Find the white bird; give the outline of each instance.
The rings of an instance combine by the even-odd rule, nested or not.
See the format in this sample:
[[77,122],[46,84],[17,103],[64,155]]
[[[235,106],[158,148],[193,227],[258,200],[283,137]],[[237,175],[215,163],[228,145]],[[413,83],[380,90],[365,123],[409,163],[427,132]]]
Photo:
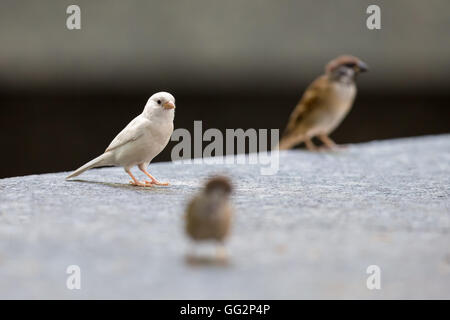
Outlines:
[[[168,183],[162,183],[155,179],[146,169],[154,157],[160,153],[165,147],[169,141],[174,127],[173,122],[174,118],[175,98],[170,94],[166,92],[159,92],[150,97],[142,113],[130,122],[114,139],[103,154],[87,163],[69,175],[66,179],[78,176],[85,171],[92,168],[102,166],[122,166],[132,179],[131,184],[137,186],[168,185]],[[140,182],[134,177],[130,170],[135,165],[152,180]]]

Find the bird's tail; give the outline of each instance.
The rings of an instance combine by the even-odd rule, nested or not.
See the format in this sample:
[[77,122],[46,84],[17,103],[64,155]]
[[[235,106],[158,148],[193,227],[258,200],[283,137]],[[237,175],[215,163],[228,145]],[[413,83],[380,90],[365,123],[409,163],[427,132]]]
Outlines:
[[282,137],[277,146],[277,149],[280,150],[286,150],[290,149],[294,146],[302,142],[302,139],[297,138],[299,137],[295,137],[288,135],[286,135]]
[[111,154],[109,153],[105,153],[90,161],[84,165],[73,172],[73,173],[66,177],[66,180],[77,176],[81,174],[87,170],[92,168],[102,166],[111,165]]

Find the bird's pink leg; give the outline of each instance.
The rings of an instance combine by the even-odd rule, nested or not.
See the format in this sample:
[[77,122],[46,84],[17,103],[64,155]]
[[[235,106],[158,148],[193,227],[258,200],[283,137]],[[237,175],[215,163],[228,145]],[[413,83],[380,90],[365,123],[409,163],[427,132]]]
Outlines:
[[305,145],[306,146],[308,150],[312,151],[316,151],[318,150],[316,146],[314,144],[308,136],[304,141]]
[[166,186],[170,184],[167,182],[160,182],[149,173],[146,169],[144,165],[138,165],[139,169],[151,179],[151,181],[145,181],[146,185],[159,185]]
[[318,136],[321,141],[325,144],[325,146],[329,149],[335,150],[343,148],[343,147],[338,146],[333,140],[328,137],[328,135],[324,134],[322,134]]
[[135,186],[148,186],[148,184],[144,183],[141,182],[136,179],[133,175],[130,170],[126,170],[127,174],[128,173],[132,179],[132,181],[130,181],[130,185],[131,184]]

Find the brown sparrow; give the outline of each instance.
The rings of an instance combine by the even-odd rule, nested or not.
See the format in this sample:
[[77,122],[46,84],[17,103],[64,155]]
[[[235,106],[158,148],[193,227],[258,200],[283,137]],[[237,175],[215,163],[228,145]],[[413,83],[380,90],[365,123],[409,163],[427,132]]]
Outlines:
[[278,147],[282,150],[289,149],[298,144],[304,142],[306,146],[309,150],[318,150],[311,140],[315,135],[322,141],[327,148],[332,149],[339,147],[328,136],[342,121],[351,109],[357,91],[355,83],[355,79],[360,72],[368,71],[367,65],[359,59],[353,56],[347,55],[343,55],[338,57],[327,64],[325,68],[325,74],[317,78],[306,90],[302,98],[290,116],[289,121]]
[[204,189],[189,202],[186,213],[186,231],[189,237],[195,241],[210,240],[215,240],[223,243],[229,232],[231,224],[232,212],[232,208],[229,199],[232,189],[231,183],[228,178],[222,176],[218,176],[210,179],[206,184]]

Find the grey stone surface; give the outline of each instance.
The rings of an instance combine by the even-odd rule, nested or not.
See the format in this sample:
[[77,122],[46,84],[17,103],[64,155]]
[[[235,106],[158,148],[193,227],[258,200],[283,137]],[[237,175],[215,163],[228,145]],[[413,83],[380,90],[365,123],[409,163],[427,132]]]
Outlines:
[[[332,153],[284,152],[280,154],[280,170],[276,176],[261,176],[257,165],[175,165],[167,162],[150,165],[150,171],[157,177],[171,182],[172,186],[143,189],[126,185],[128,178],[121,168],[92,169],[80,177],[80,181],[64,181],[65,173],[26,176],[0,180],[0,298],[276,298],[450,298],[450,134],[352,145],[347,151]],[[233,232],[228,245],[231,258],[228,266],[193,266],[185,263],[184,256],[189,247],[183,231],[183,211],[187,201],[209,174],[223,171],[233,178],[236,188],[233,200],[236,211]],[[82,290],[67,290],[66,285],[66,267],[73,264],[81,266]],[[366,285],[366,268],[373,263],[381,268],[381,290],[367,290]]]

